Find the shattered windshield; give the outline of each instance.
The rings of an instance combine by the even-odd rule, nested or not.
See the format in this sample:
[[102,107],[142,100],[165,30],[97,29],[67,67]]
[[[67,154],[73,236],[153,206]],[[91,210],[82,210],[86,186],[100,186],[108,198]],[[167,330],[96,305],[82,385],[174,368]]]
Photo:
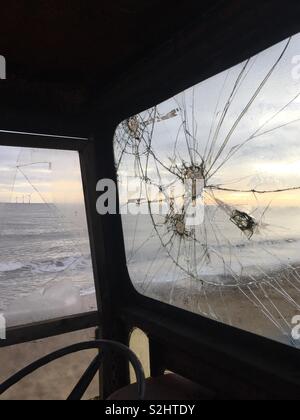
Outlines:
[[121,123],[115,133],[115,157],[119,183],[120,200],[129,273],[134,286],[141,294],[227,324],[296,346],[300,343],[292,333],[295,317],[300,316],[300,259],[298,250],[300,242],[300,59],[299,55],[300,39],[297,35],[220,74],[209,79],[167,101]]

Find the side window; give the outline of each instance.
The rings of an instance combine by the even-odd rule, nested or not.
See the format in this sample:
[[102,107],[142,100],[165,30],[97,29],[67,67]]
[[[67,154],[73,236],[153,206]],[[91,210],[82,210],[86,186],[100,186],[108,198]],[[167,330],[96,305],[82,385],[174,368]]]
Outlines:
[[8,327],[42,321],[95,310],[96,304],[89,238],[87,224],[78,152],[73,151],[33,149],[1,146],[0,151],[0,309]]
[[292,335],[294,317],[300,314],[300,268],[299,264],[300,226],[300,145],[299,140],[300,118],[300,79],[297,74],[297,57],[300,36],[296,35],[230,69],[207,80],[167,101],[128,119],[119,125],[115,134],[115,157],[118,174],[121,207],[129,272],[134,286],[141,294],[214,320],[295,346],[300,344]]

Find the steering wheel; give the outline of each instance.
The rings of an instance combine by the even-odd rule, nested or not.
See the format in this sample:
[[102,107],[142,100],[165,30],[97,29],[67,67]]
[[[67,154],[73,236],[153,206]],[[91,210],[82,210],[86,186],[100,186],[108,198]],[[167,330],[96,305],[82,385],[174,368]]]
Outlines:
[[[129,360],[133,367],[136,375],[139,401],[145,399],[145,390],[146,386],[144,370],[141,363],[135,354],[126,346],[117,342],[105,340],[96,340],[94,341],[78,343],[54,352],[34,362],[21,370],[0,385],[0,396],[13,386],[32,373],[44,366],[52,362],[68,355],[91,349],[108,350],[112,350],[124,355]],[[101,352],[91,364],[78,383],[68,398],[68,400],[80,400],[96,374],[100,367],[102,362],[102,356]]]

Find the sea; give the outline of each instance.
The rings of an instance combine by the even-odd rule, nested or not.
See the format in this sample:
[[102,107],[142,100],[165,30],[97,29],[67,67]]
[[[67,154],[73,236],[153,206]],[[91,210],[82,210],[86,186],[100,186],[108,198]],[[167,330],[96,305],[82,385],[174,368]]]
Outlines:
[[82,303],[85,296],[89,296],[90,306],[96,307],[95,291],[90,246],[85,213],[82,206],[60,206],[49,204],[0,204],[0,313],[6,314],[10,324],[27,322],[30,313],[30,321],[39,321],[51,316],[57,317],[70,314],[74,311],[83,312],[90,309]]

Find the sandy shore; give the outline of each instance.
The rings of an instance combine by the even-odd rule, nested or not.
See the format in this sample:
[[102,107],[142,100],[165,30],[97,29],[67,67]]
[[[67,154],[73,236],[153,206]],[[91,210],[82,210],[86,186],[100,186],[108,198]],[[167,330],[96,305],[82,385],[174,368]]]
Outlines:
[[[62,400],[66,399],[90,363],[97,353],[96,351],[88,351],[72,355],[57,361],[31,375],[15,386],[4,395],[0,399],[5,400]],[[84,341],[94,340],[95,334],[95,330],[87,330],[89,331],[78,332],[47,339],[5,348],[0,348],[0,382],[6,379],[14,373],[37,359],[46,355],[51,352],[72,344]],[[85,395],[85,399],[89,399],[99,395],[99,381],[97,377],[93,382]]]
[[172,305],[238,328],[282,342],[293,345],[291,335],[293,326],[292,321],[294,316],[300,315],[300,282],[294,270],[279,271],[269,274],[268,279],[256,279],[257,283],[250,285],[245,281],[240,287],[212,286],[203,284],[199,281],[191,279],[161,284],[152,283],[150,287],[138,290],[145,295]]

